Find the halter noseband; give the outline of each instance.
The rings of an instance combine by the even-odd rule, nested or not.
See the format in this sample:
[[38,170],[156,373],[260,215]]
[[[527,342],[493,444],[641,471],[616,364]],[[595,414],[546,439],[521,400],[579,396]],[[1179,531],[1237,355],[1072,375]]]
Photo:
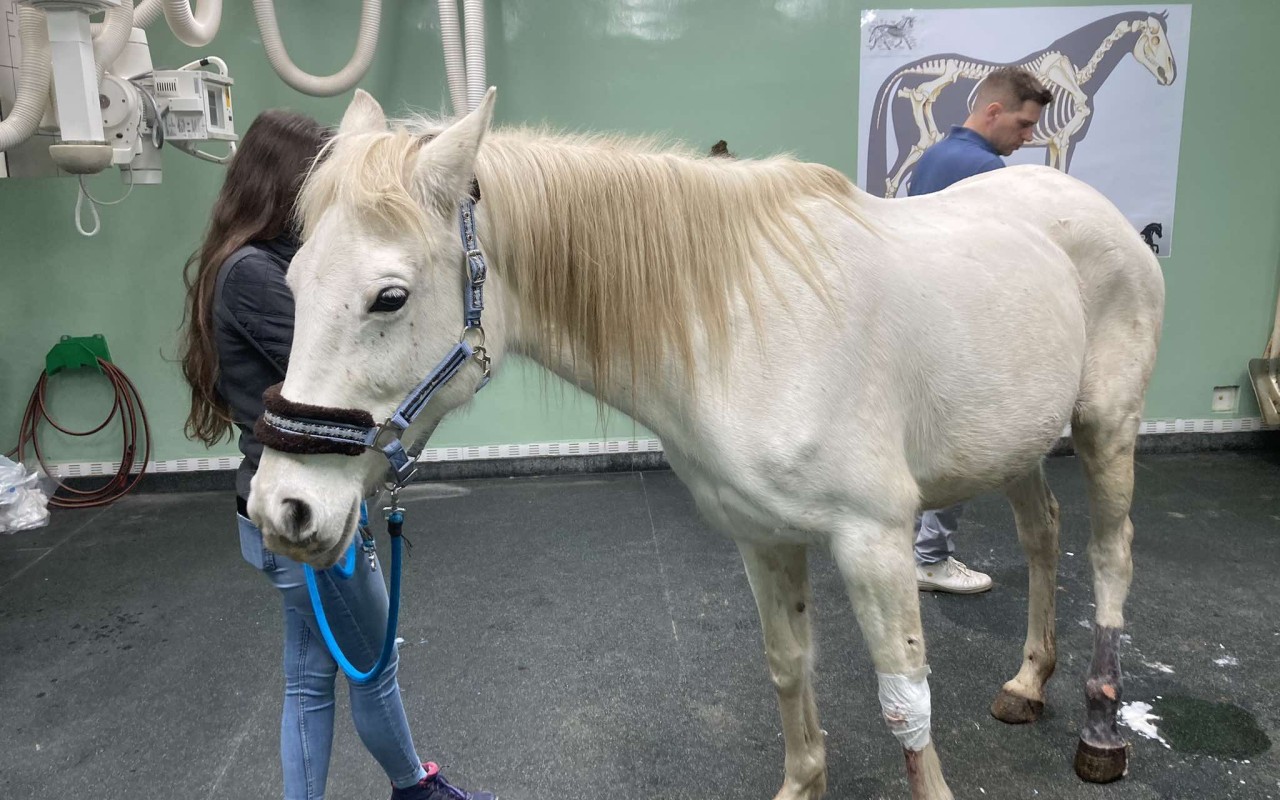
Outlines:
[[[475,204],[480,198],[478,183],[473,181],[471,195],[459,205],[459,224],[467,271],[467,285],[464,291],[464,328],[458,342],[450,351],[406,397],[386,421],[376,426],[371,414],[363,410],[309,405],[288,400],[281,395],[282,384],[272,385],[264,394],[265,411],[255,424],[254,434],[266,447],[283,452],[306,454],[328,453],[356,456],[368,449],[378,449],[389,461],[391,482],[398,487],[410,482],[415,471],[416,455],[404,445],[402,438],[438,390],[473,358],[483,367],[484,373],[476,392],[486,385],[490,377],[490,360],[484,345],[485,337],[481,322],[483,307],[483,288],[487,275],[486,262],[478,244],[475,229]],[[474,333],[478,340],[474,346],[468,342],[468,334]]]

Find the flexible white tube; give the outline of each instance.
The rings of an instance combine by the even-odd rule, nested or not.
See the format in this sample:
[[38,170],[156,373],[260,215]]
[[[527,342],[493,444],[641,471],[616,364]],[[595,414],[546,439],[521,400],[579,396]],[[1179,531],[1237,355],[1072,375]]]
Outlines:
[[146,29],[164,16],[163,0],[140,0],[134,10],[133,21],[135,27]]
[[455,115],[462,116],[468,112],[467,72],[464,57],[456,0],[438,0],[438,5],[447,79],[452,103]]
[[177,68],[180,70],[189,70],[211,64],[217,67],[222,75],[229,77],[229,72],[225,61],[219,57],[213,56],[207,56],[200,59],[195,60]]
[[119,6],[110,8],[105,13],[104,22],[93,39],[93,46],[97,77],[100,83],[105,69],[113,63],[123,51],[128,42],[133,25],[133,8],[127,0]]
[[289,57],[280,35],[275,14],[273,0],[254,0],[254,10],[264,47],[271,65],[282,80],[297,91],[314,96],[332,96],[348,91],[362,79],[369,69],[377,44],[381,5],[381,0],[363,0],[358,38],[354,54],[348,64],[335,74],[323,77],[313,76],[297,68]]
[[222,0],[198,0],[198,8],[193,16],[189,0],[163,0],[163,12],[167,22],[175,37],[188,46],[195,47],[205,46],[211,42],[218,32],[221,18]]
[[487,89],[485,65],[485,13],[483,0],[464,0],[465,48],[467,99],[466,113],[475,110],[483,99]]
[[15,102],[9,114],[0,124],[0,151],[4,151],[25,141],[35,133],[49,103],[52,78],[51,53],[46,19],[43,11],[24,6],[18,6],[19,29],[23,55]]

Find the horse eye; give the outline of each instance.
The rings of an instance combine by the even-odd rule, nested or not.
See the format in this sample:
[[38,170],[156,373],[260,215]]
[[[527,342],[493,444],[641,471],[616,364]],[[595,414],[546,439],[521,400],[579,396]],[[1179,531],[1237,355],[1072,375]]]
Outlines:
[[391,287],[381,290],[369,309],[369,313],[386,313],[395,311],[403,307],[409,297],[409,293],[406,289],[399,287]]

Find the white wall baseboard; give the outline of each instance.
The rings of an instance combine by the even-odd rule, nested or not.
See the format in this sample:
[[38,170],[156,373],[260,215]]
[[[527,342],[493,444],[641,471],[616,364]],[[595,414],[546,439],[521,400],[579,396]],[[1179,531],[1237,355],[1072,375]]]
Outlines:
[[[424,449],[420,461],[429,462],[579,456],[663,451],[658,439],[607,440],[430,448]],[[232,456],[189,458],[150,462],[147,471],[151,473],[167,473],[233,470],[239,466],[242,456]],[[119,468],[120,461],[110,462],[52,462],[48,464],[58,477],[85,477],[114,475]],[[140,466],[132,471],[137,472]]]
[[[631,439],[627,440],[605,440],[428,448],[422,454],[422,462],[436,462],[581,456],[634,453],[662,452],[661,442],[656,439]],[[1155,435],[1184,433],[1217,434],[1256,432],[1268,429],[1259,417],[1232,419],[1203,419],[1149,420],[1141,424],[1139,435]],[[189,458],[149,462],[148,473],[170,473],[232,470],[238,467],[242,456],[233,456]],[[53,462],[49,465],[58,477],[86,477],[112,475],[120,468],[118,462]],[[1068,437],[1071,431],[1067,427],[1063,435]]]

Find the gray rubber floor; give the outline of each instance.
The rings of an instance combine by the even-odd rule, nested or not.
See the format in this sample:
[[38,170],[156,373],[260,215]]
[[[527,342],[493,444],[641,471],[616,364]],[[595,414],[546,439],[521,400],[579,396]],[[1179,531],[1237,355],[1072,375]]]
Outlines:
[[[668,471],[537,479],[485,480],[414,487],[408,494],[413,551],[405,575],[401,681],[419,750],[463,786],[496,789],[504,800],[631,798],[769,800],[781,783],[782,744],[753,602],[734,546],[702,525],[683,486]],[[1033,726],[1008,727],[989,717],[988,703],[1018,665],[1025,622],[1026,572],[1003,498],[980,498],[965,517],[960,557],[996,578],[993,592],[973,597],[927,595],[922,605],[933,673],[934,731],[949,782],[959,798],[1280,798],[1280,760],[1271,745],[1280,731],[1280,580],[1280,453],[1142,456],[1135,509],[1135,572],[1124,653],[1125,700],[1150,704],[1159,741],[1133,732],[1129,778],[1103,787],[1081,784],[1070,769],[1092,637],[1083,483],[1073,458],[1052,459],[1047,468],[1064,512],[1057,671],[1046,717]],[[140,494],[104,510],[57,513],[50,527],[0,539],[0,798],[279,798],[280,623],[276,592],[240,559],[228,494]],[[819,647],[817,686],[833,798],[908,797],[899,749],[880,721],[874,676],[841,583],[826,552],[811,554]],[[358,742],[343,704],[328,797],[386,798],[389,786]]]

